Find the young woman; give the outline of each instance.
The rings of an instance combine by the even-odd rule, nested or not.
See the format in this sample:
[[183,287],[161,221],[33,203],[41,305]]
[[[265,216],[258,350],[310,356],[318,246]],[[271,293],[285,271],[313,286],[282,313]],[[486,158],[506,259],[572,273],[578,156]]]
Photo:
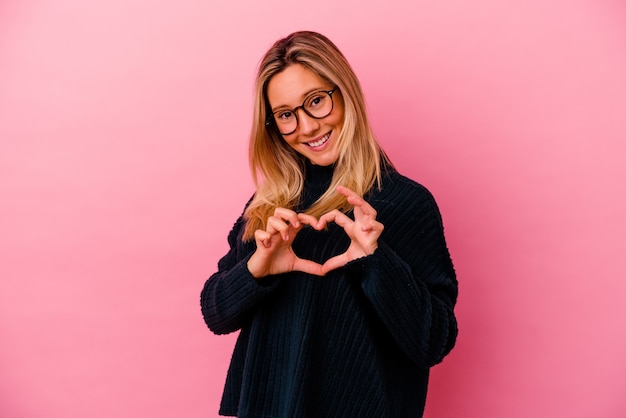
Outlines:
[[453,309],[457,298],[457,280],[445,241],[440,213],[431,194],[422,186],[397,172],[375,140],[366,115],[363,95],[358,80],[344,56],[328,38],[314,32],[298,32],[276,42],[262,60],[257,78],[255,109],[250,144],[250,161],[256,192],[229,234],[230,251],[218,262],[218,271],[207,280],[201,295],[202,312],[208,327],[218,335],[240,330],[228,373],[219,414],[243,417],[344,417],[422,417],[430,367],[442,361],[456,343],[457,327]]

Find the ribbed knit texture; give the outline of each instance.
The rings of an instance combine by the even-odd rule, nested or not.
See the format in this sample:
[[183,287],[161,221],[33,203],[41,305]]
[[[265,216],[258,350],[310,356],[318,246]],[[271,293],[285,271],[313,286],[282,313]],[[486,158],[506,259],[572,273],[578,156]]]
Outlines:
[[[255,280],[245,266],[255,247],[254,242],[241,242],[244,220],[240,218],[229,235],[230,252],[218,262],[218,272],[208,279],[201,294],[202,313],[209,328],[218,335],[241,330],[233,353],[219,414],[247,418],[317,418],[422,417],[430,367],[441,361],[456,343],[457,327],[453,310],[457,295],[457,281],[444,238],[441,218],[433,197],[424,187],[390,169],[384,176],[382,190],[373,189],[365,198],[378,212],[377,218],[385,227],[374,254],[359,259],[322,277],[296,272]],[[319,232],[307,227],[300,231],[293,244],[294,251],[300,256],[320,263],[343,252],[349,246],[349,240],[342,228],[332,223],[326,231]],[[330,184],[332,168],[307,165],[303,207],[309,207]]]

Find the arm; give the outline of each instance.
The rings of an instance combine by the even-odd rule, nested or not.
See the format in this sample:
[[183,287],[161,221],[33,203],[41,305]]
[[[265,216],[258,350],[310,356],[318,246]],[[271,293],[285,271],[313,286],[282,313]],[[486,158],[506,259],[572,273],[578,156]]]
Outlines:
[[291,246],[296,236],[304,224],[316,222],[315,218],[307,215],[298,215],[293,211],[279,207],[268,219],[266,229],[255,231],[255,243],[243,244],[241,237],[245,222],[241,216],[230,233],[228,239],[231,251],[218,262],[218,271],[208,279],[201,294],[201,306],[205,321],[211,330],[217,334],[222,334],[236,331],[244,325],[259,302],[276,288],[278,275],[292,271],[300,271],[312,274],[322,275],[322,266],[309,260],[302,259],[295,255]]
[[403,260],[384,242],[380,242],[379,248],[374,255],[354,261],[348,268],[361,276],[362,289],[382,321],[400,348],[421,368],[428,368],[442,361],[455,344],[457,333],[457,324],[453,309],[457,292],[454,274],[440,269],[436,266],[432,266],[432,271],[415,274],[416,267],[409,264]]
[[457,283],[455,273],[445,241],[440,213],[432,196],[425,188],[405,179],[391,184],[383,196],[372,196],[371,204],[348,191],[344,193],[355,207],[353,220],[342,214],[334,214],[328,218],[342,226],[353,242],[347,252],[328,261],[324,268],[329,269],[345,266],[349,273],[360,279],[362,289],[382,322],[398,345],[419,367],[428,368],[440,362],[456,343],[457,325],[453,309],[457,299]]
[[403,351],[421,367],[427,368],[440,362],[454,346],[458,332],[454,309],[458,292],[457,280],[445,241],[441,217],[434,199],[426,189],[418,186],[417,193],[402,201],[408,205],[391,210],[384,220],[387,233],[382,235],[376,253],[356,261],[349,268],[360,271],[363,291],[374,307],[380,318]]
[[244,245],[241,241],[241,235],[245,222],[241,216],[229,234],[228,239],[230,250],[218,263],[218,271],[207,280],[201,293],[201,308],[204,319],[209,328],[216,334],[226,334],[240,329],[248,320],[255,306],[275,289],[277,282],[270,277],[261,282],[254,279],[246,265],[254,250],[254,245]]

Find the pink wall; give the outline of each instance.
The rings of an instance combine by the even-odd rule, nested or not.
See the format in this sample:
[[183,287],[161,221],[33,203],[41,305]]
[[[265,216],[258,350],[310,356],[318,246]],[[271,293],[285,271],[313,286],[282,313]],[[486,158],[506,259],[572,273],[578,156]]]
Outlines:
[[252,190],[245,157],[254,69],[261,55],[275,39],[301,27],[318,30],[330,36],[349,57],[362,81],[377,134],[401,171],[427,185],[439,200],[460,281],[458,346],[446,361],[433,370],[427,418],[623,417],[626,413],[625,239],[626,235],[626,6],[618,0],[478,0],[355,2],[236,2],[196,0],[115,0],[92,2],[73,0],[4,0],[0,12],[0,416],[14,418],[215,417],[234,336],[215,337],[204,327],[199,310],[199,290],[226,248],[225,236]]

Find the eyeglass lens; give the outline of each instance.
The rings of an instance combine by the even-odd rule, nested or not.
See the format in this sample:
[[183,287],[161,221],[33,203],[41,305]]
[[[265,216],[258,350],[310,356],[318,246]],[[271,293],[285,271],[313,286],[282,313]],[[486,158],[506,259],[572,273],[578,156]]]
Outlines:
[[273,114],[279,131],[281,134],[286,135],[293,133],[297,128],[298,124],[297,109],[300,108],[309,116],[316,119],[320,119],[329,115],[333,108],[333,102],[332,95],[333,91],[322,91],[316,92],[306,98],[302,105],[292,110],[282,110]]

